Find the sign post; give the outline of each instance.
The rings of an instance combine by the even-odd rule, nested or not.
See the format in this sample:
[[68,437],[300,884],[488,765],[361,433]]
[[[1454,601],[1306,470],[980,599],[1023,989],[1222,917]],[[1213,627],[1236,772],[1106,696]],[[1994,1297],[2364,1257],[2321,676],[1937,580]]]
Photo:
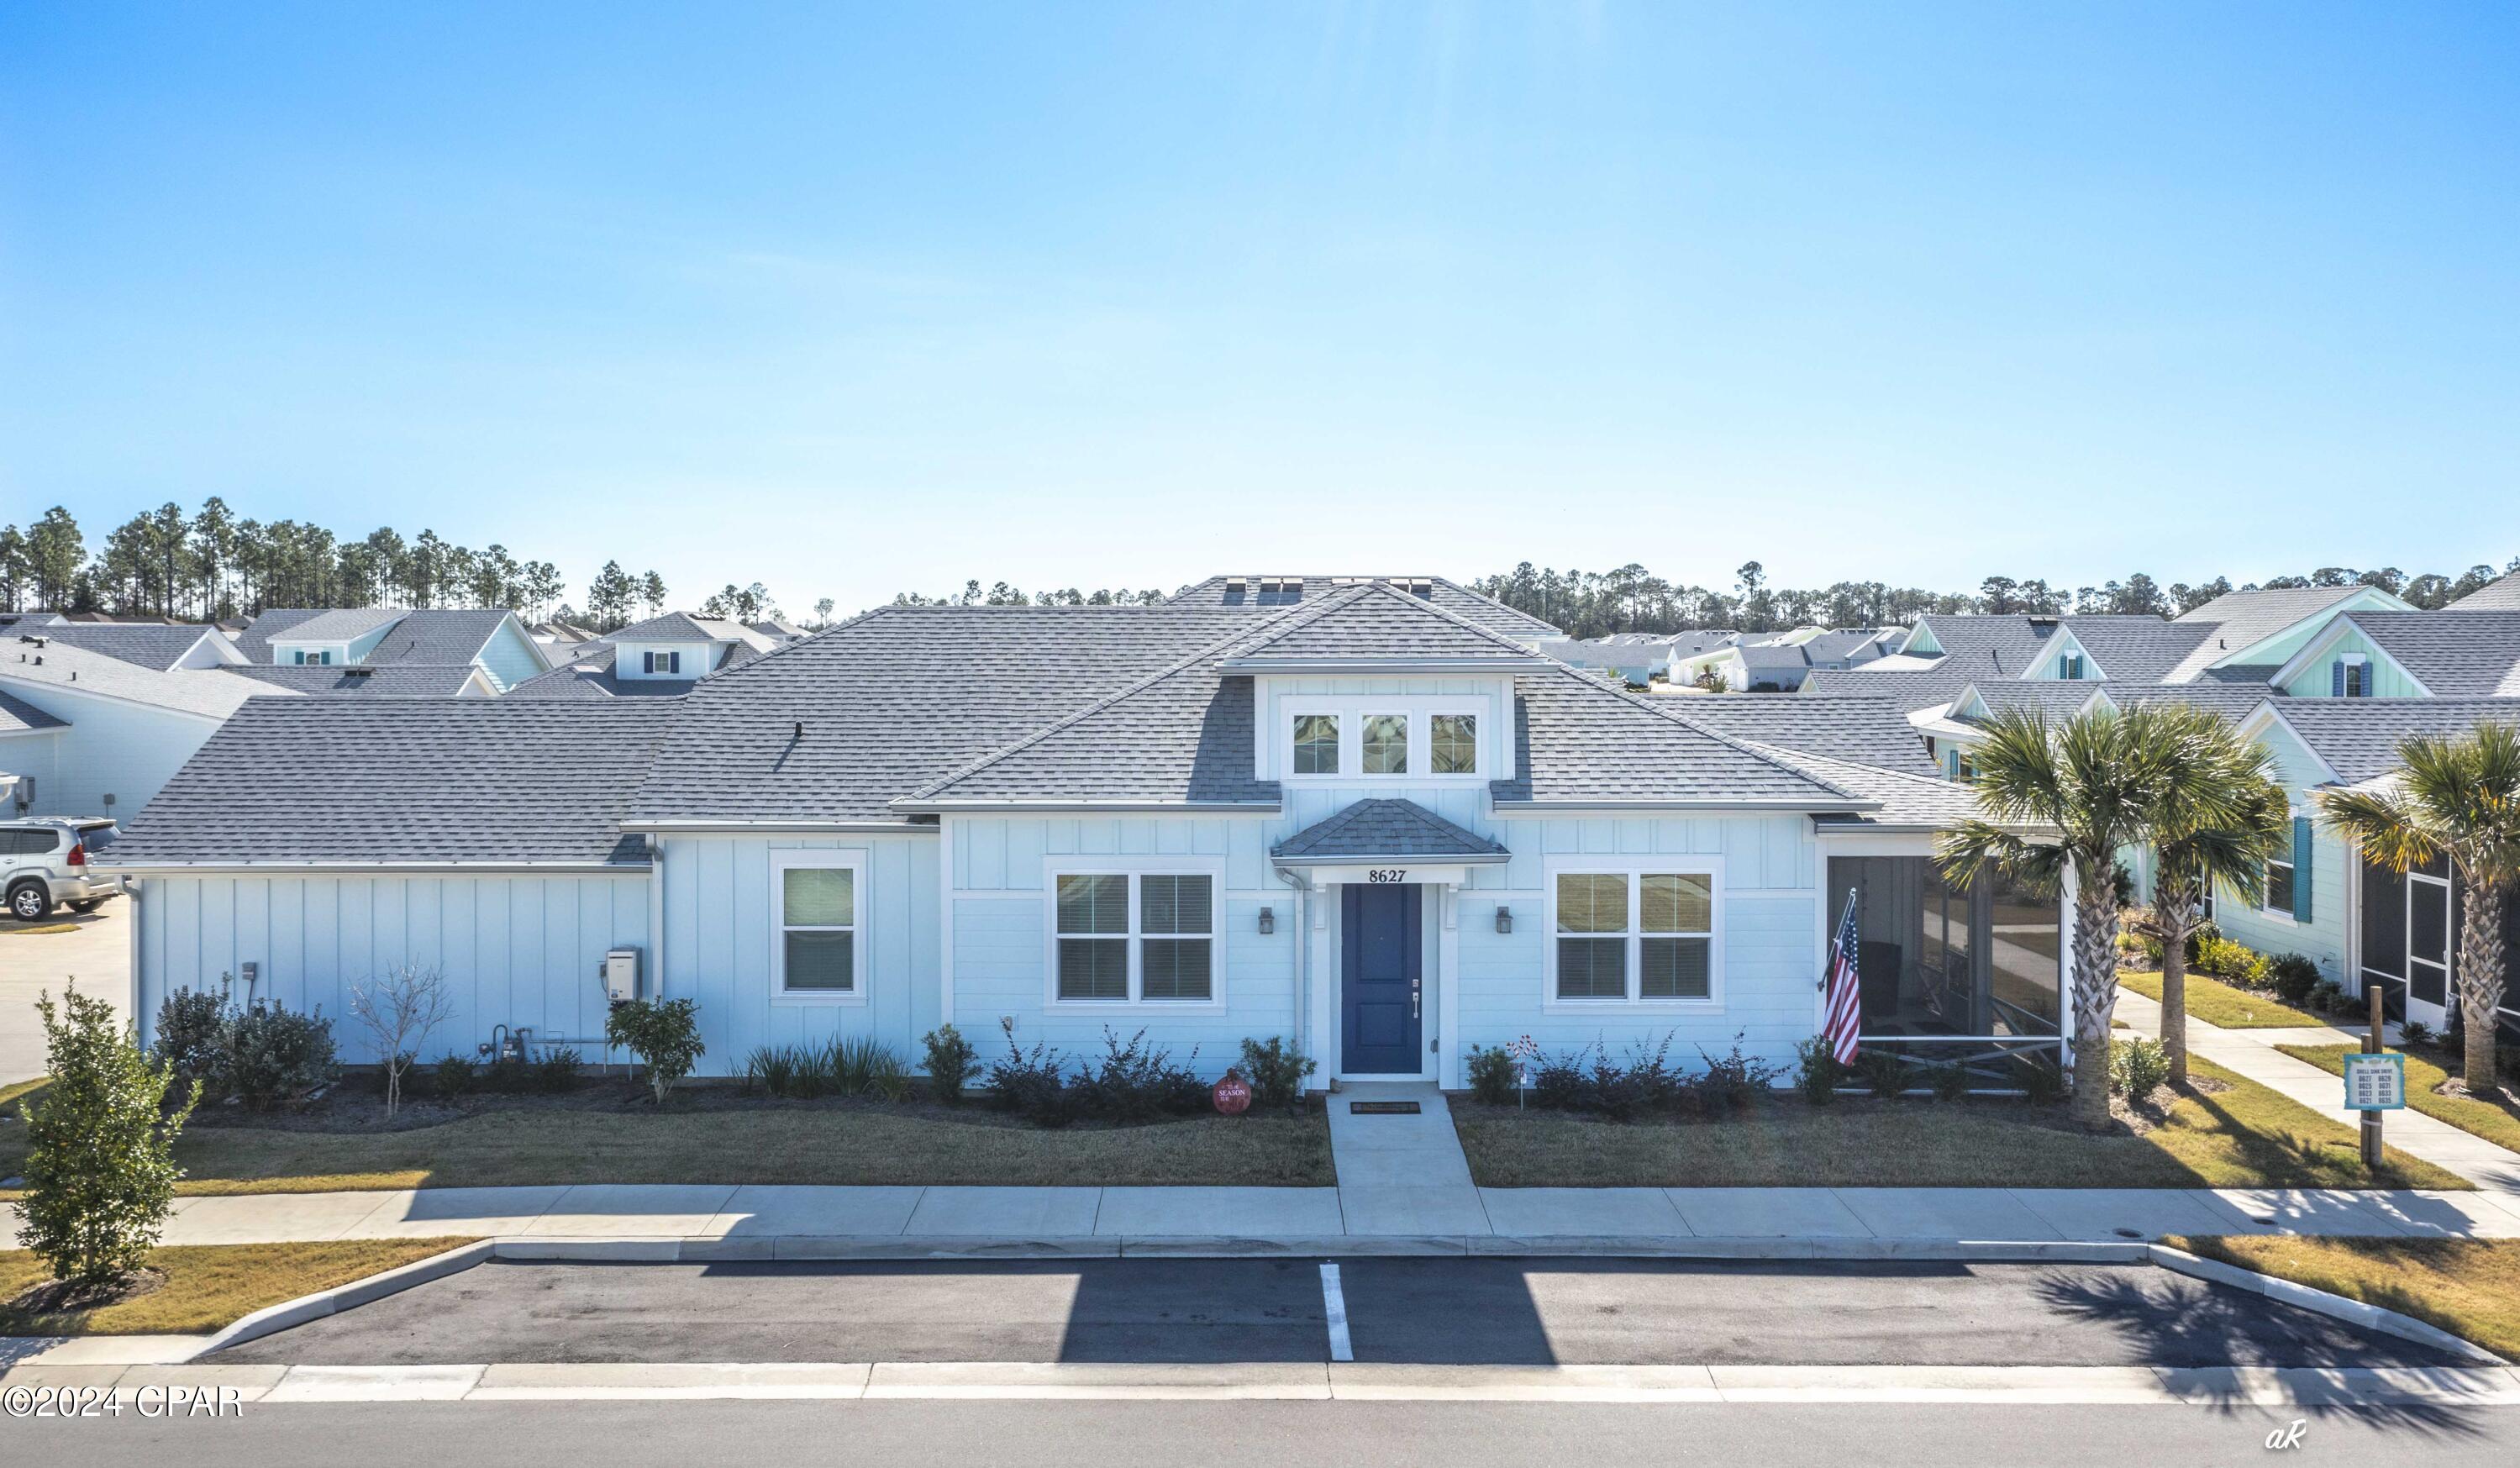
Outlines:
[[2383,1155],[2382,1112],[2406,1107],[2404,1054],[2386,1052],[2383,1045],[2384,994],[2379,984],[2367,984],[2369,1026],[2365,1052],[2344,1056],[2345,1105],[2361,1112],[2361,1155],[2366,1170],[2377,1170]]

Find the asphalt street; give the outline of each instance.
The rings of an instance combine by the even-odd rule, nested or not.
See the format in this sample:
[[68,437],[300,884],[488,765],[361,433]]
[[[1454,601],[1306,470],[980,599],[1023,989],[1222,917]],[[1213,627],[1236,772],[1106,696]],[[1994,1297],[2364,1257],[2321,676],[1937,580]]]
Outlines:
[[[1028,1468],[1180,1468],[1180,1464],[1473,1468],[1758,1463],[1763,1468],[1958,1468],[2073,1463],[2078,1468],[2267,1462],[2420,1463],[2426,1468],[2507,1468],[2520,1445],[2520,1410],[2338,1410],[2134,1406],[1694,1404],[1186,1401],[713,1401],[400,1403],[252,1406],[225,1420],[0,1421],[0,1459],[64,1468],[121,1468],[134,1463],[182,1463],[191,1468],[331,1468],[344,1462],[458,1461],[479,1465],[600,1462],[614,1468],[736,1461],[928,1465],[1022,1463]],[[2297,1432],[2295,1448],[2270,1452],[2267,1442]]]
[[[2156,1268],[2103,1266],[1799,1264],[1494,1259],[1345,1259],[1335,1271],[1355,1360],[1447,1364],[2426,1365],[2448,1360],[2426,1348]],[[662,1265],[493,1263],[225,1352],[214,1361],[384,1365],[494,1362],[786,1361],[1284,1362],[1326,1360],[1332,1340],[1320,1262],[1142,1259],[1064,1262]]]

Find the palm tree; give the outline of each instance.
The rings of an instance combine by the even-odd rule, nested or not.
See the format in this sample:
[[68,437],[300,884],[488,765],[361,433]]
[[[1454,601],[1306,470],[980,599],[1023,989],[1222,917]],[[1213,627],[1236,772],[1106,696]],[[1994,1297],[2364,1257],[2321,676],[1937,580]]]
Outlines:
[[[2151,907],[2134,915],[2134,927],[2162,943],[2161,1040],[2170,1063],[2170,1084],[2183,1088],[2188,1079],[2185,994],[2185,944],[2204,924],[2203,896],[2221,886],[2252,906],[2263,897],[2266,864],[2288,850],[2291,826],[2288,800],[2275,779],[2272,753],[2220,718],[2192,705],[2169,704],[2160,713],[2175,747],[2183,748],[2194,767],[2185,778],[2164,787],[2165,807],[2150,813],[2155,866]],[[2199,802],[2192,793],[2200,787],[2212,790],[2213,797]]]
[[2079,1125],[2095,1132],[2107,1128],[2110,1023],[2116,993],[2115,941],[2121,908],[2118,852],[2153,841],[2166,813],[2181,812],[2196,827],[2246,825],[2256,792],[2207,756],[2204,729],[2183,705],[2153,702],[2123,712],[2095,708],[2055,724],[2040,711],[2020,708],[1997,716],[1972,753],[1979,815],[1945,833],[1937,845],[1946,877],[1962,886],[1996,870],[2047,891],[2073,882],[2073,1114]]
[[2467,736],[2411,736],[2399,745],[2400,768],[2378,786],[2318,792],[2318,799],[2328,824],[2359,842],[2365,859],[2403,875],[2413,867],[2446,861],[2464,890],[2456,971],[2459,1004],[2464,1030],[2464,1078],[2470,1090],[2491,1096],[2498,1085],[2496,1032],[2504,987],[2502,920],[2506,899],[2520,882],[2520,727],[2483,722]]

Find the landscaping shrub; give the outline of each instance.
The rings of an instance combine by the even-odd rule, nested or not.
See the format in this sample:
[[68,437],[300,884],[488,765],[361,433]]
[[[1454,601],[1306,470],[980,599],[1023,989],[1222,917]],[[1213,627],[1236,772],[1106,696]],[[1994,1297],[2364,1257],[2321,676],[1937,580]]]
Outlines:
[[2270,961],[2267,966],[2267,984],[2283,1003],[2297,1007],[2306,1003],[2323,976],[2315,961],[2300,954],[2285,954]]
[[2139,1103],[2170,1078],[2169,1056],[2158,1041],[2144,1038],[2119,1039],[2110,1047],[2110,1090]]
[[532,1075],[530,1064],[519,1055],[501,1054],[482,1065],[479,1072],[479,1088],[486,1091],[505,1094],[518,1093],[530,1090]]
[[1103,1031],[1104,1054],[1099,1062],[1082,1064],[1069,1086],[1077,1106],[1087,1113],[1116,1121],[1144,1121],[1168,1112],[1191,1112],[1209,1106],[1209,1089],[1191,1068],[1174,1064],[1167,1049],[1148,1044],[1143,1027],[1124,1041],[1107,1025]]
[[1516,1068],[1512,1057],[1505,1048],[1473,1046],[1466,1056],[1466,1073],[1474,1100],[1491,1105],[1509,1105],[1516,1100]]
[[266,1110],[305,1097],[336,1080],[338,1073],[331,1023],[317,1011],[292,1011],[280,1002],[258,1000],[245,1009],[232,1011],[224,1032],[221,1072],[228,1090],[251,1110]]
[[1836,1089],[1845,1075],[1846,1067],[1836,1059],[1829,1039],[1823,1035],[1814,1035],[1797,1044],[1796,1089],[1806,1102],[1815,1105],[1828,1104],[1834,1099]]
[[2193,965],[2195,969],[2244,987],[2263,988],[2269,983],[2270,964],[2265,957],[2241,944],[2218,935],[2198,939]]
[[165,996],[158,1014],[152,1052],[168,1071],[176,1088],[185,1089],[198,1082],[205,1098],[215,1099],[224,1092],[220,1072],[229,1007],[224,988],[218,992],[180,989]]
[[2401,1025],[2401,1039],[2402,1046],[2408,1049],[2431,1046],[2437,1038],[2430,1026],[2419,1020],[2408,1020]]
[[1705,1059],[1709,1069],[1695,1080],[1694,1092],[1708,1116],[1719,1117],[1743,1107],[1769,1089],[1781,1074],[1779,1067],[1745,1056],[1742,1047],[1743,1033],[1737,1031],[1729,1053],[1719,1058],[1700,1049],[1701,1058]]
[[2348,1008],[2347,999],[2340,985],[2332,980],[2321,979],[2313,985],[2308,994],[2307,1002],[2313,1012],[2331,1015]]
[[1059,1127],[1073,1121],[1078,1113],[1065,1086],[1062,1055],[1041,1041],[1027,1051],[1016,1044],[1012,1017],[1002,1017],[1000,1022],[1009,1053],[990,1067],[989,1076],[993,1103],[1002,1110],[1019,1115],[1039,1126]]
[[1926,1082],[1935,1099],[1947,1102],[1963,1100],[1971,1089],[1971,1078],[1966,1066],[1958,1063],[1949,1063],[1926,1066]]
[[690,1074],[698,1058],[705,1052],[698,1032],[695,1001],[689,998],[655,1001],[633,1000],[613,1003],[607,1019],[607,1043],[627,1050],[645,1064],[655,1103],[662,1105],[672,1085]]
[[911,1076],[905,1059],[873,1036],[860,1036],[829,1043],[827,1068],[833,1090],[844,1095],[867,1096],[897,1102],[907,1098]]
[[112,1284],[138,1267],[162,1230],[179,1172],[171,1160],[171,1145],[199,1099],[199,1085],[188,1082],[168,1109],[172,1070],[162,1057],[144,1055],[108,1002],[78,994],[68,985],[58,1009],[47,992],[35,1004],[46,1035],[50,1083],[39,1102],[23,1107],[28,1138],[20,1242],[50,1268],[55,1278],[91,1288]]
[[398,1111],[405,1075],[416,1062],[419,1044],[455,1013],[455,1001],[447,989],[441,969],[403,964],[363,983],[352,985],[347,999],[350,1013],[368,1033],[372,1051],[379,1057],[387,1119]]
[[533,1077],[536,1090],[548,1093],[563,1093],[574,1090],[579,1083],[584,1057],[575,1047],[562,1046],[547,1049],[541,1059],[535,1063]]
[[480,1080],[479,1067],[473,1058],[451,1052],[438,1060],[433,1068],[432,1080],[438,1094],[447,1099],[458,1098],[479,1088]]
[[1885,1048],[1866,1047],[1859,1050],[1856,1068],[1868,1090],[1874,1097],[1885,1099],[1902,1094],[1912,1083],[1911,1064],[1905,1057]]
[[930,1093],[946,1105],[959,1105],[964,1100],[968,1083],[980,1073],[975,1047],[950,1022],[923,1036]]
[[1533,1067],[1532,1097],[1539,1105],[1554,1109],[1575,1110],[1584,1109],[1590,1077],[1578,1054],[1544,1057]]
[[1317,1071],[1317,1062],[1281,1038],[1273,1035],[1264,1043],[1245,1037],[1240,1043],[1240,1070],[1252,1090],[1255,1103],[1268,1108],[1294,1109],[1303,1103],[1303,1082]]

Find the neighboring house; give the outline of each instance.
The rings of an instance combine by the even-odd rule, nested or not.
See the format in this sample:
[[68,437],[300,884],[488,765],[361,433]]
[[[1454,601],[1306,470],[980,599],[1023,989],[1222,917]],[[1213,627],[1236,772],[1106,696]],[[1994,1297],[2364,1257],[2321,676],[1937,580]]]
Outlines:
[[742,664],[803,635],[772,620],[750,624],[675,612],[636,623],[573,648],[559,667],[514,688],[511,696],[534,699],[680,695],[702,679]]
[[16,634],[21,638],[38,637],[55,644],[79,647],[157,671],[231,667],[244,663],[244,655],[226,635],[213,626],[161,623],[94,623],[66,621],[56,625],[29,627]]
[[1720,674],[1730,690],[1753,692],[1798,692],[1813,671],[1836,671],[1876,662],[1905,633],[1901,630],[1829,630],[1813,628],[1768,637],[1748,637],[1695,666]]
[[[1612,674],[1627,684],[1643,687],[1668,676],[1675,653],[1685,643],[1682,637],[1667,634],[1622,633],[1597,639],[1542,638],[1531,645],[1543,654],[1577,667]],[[1716,634],[1728,638],[1735,634]]]
[[1135,1030],[1213,1077],[1247,1038],[1283,1036],[1322,1063],[1313,1083],[1383,1077],[1464,1085],[1467,1052],[1528,1034],[1552,1050],[1671,1045],[1785,1063],[1822,1022],[1819,981],[1835,916],[1858,906],[1868,1036],[1931,1058],[2059,1047],[2060,906],[1995,883],[1949,889],[1932,862],[1934,835],[1970,812],[1970,792],[1932,775],[1898,705],[1882,699],[1679,699],[1627,693],[1424,592],[1377,579],[1307,584],[1293,600],[1230,599],[1219,593],[1131,607],[888,606],[713,673],[667,699],[319,700],[246,706],[112,849],[136,890],[137,1012],[146,1025],[166,993],[254,968],[261,996],[339,1013],[346,986],[405,962],[443,969],[461,1007],[430,1043],[467,1048],[502,1024],[592,1049],[605,1013],[597,964],[614,949],[635,954],[642,995],[697,1000],[707,1075],[735,1074],[756,1045],[870,1036],[909,1058],[945,1022],[982,1045],[1046,1043],[1075,1056]]
[[436,680],[449,690],[495,695],[552,669],[554,662],[515,614],[504,610],[411,608],[277,608],[264,611],[234,641],[246,663],[260,668],[389,667],[479,670],[477,680],[448,672]]
[[[238,678],[223,666],[196,667],[163,647],[145,655],[127,644],[111,652],[80,645],[82,640],[142,627],[75,623],[22,631],[0,648],[0,775],[34,780],[25,815],[71,817],[105,816],[125,822],[139,812],[234,712],[257,693],[283,692]],[[151,666],[163,651],[173,665]]]
[[2520,571],[2515,571],[2478,589],[2444,609],[2458,611],[2520,610]]

